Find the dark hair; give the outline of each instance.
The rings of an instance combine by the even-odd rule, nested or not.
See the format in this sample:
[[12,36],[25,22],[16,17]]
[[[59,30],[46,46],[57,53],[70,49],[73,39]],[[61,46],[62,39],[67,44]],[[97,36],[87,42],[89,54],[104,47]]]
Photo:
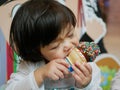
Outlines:
[[41,60],[40,47],[44,47],[44,46],[49,44],[54,40],[56,39],[58,35],[67,25],[72,25],[74,28],[76,24],[76,19],[73,13],[70,9],[65,6],[54,0],[31,0],[26,2],[25,2],[17,11],[12,23],[10,33],[10,44],[14,51],[15,50],[18,54],[19,56],[23,58],[23,60],[34,62],[37,62]]
[[3,5],[5,5],[11,2],[11,1],[15,1],[13,0],[0,0],[0,6]]

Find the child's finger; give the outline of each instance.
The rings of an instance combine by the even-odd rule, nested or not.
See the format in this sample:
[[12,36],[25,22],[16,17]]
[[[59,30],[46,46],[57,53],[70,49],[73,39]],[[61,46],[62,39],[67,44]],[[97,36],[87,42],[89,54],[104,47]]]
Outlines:
[[65,74],[69,74],[68,68],[63,65],[60,65],[60,63],[57,67],[59,70]]
[[54,73],[60,78],[58,79],[62,78],[63,80],[64,76],[63,72],[59,71],[61,70],[58,70]]
[[83,73],[83,72],[80,71],[77,67],[73,65],[72,67],[74,71],[75,72],[71,72],[74,74],[75,77],[75,73],[78,77],[79,75],[79,78],[84,78],[85,77]]
[[56,62],[65,66],[66,66],[68,69],[69,65],[64,59],[58,59],[60,60],[55,60]]
[[75,63],[75,64],[78,69],[86,76],[88,76],[90,73],[88,67],[86,69],[87,64],[85,67],[85,64],[82,64],[78,62]]
[[92,74],[92,68],[89,63],[84,63],[85,68],[86,67],[90,74]]

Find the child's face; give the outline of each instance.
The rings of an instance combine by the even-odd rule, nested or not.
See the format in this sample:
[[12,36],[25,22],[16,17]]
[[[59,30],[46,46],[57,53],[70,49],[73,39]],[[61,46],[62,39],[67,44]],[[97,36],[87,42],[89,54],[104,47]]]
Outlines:
[[71,30],[67,30],[70,29],[67,27],[68,28],[64,28],[66,29],[62,31],[65,31],[61,33],[60,34],[53,42],[48,45],[46,45],[46,46],[41,48],[41,53],[44,57],[45,58],[49,61],[56,59],[64,59],[70,52],[73,47],[78,45],[79,43],[79,37],[78,39],[77,34],[73,27],[70,28]]

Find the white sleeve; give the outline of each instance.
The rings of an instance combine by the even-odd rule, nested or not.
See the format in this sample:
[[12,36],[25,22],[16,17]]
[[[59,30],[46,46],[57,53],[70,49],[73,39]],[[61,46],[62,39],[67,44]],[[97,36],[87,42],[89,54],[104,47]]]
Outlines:
[[25,76],[15,73],[12,74],[9,81],[8,81],[6,86],[6,90],[44,90],[44,85],[42,84],[39,88],[35,80],[34,76],[34,72],[29,73],[31,74]]
[[116,74],[112,81],[111,86],[111,90],[120,90],[120,69]]
[[90,64],[92,67],[92,79],[89,85],[83,89],[79,89],[82,90],[102,90],[101,86],[100,88],[101,78],[101,73],[99,67],[95,64],[97,63],[91,62]]

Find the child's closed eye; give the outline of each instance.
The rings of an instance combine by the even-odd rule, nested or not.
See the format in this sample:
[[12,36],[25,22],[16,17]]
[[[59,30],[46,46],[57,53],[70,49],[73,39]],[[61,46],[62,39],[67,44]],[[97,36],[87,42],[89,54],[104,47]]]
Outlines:
[[51,50],[54,49],[56,49],[58,46],[59,45],[52,47]]
[[74,35],[74,33],[72,33],[67,36],[70,38],[72,38]]
[[59,47],[59,43],[56,43],[51,46],[51,50],[56,49]]

